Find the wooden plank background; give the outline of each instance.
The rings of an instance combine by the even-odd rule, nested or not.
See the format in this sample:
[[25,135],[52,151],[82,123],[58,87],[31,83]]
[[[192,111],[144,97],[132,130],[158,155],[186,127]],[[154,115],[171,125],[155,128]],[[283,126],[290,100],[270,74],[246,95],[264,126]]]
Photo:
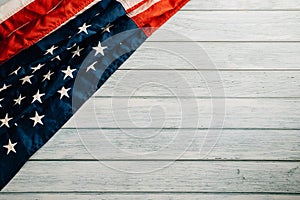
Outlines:
[[[300,58],[300,0],[192,0],[184,8],[146,42],[80,110],[46,145],[31,158],[0,195],[0,199],[172,199],[217,199],[234,200],[238,199],[255,200],[280,199],[295,200],[300,198]],[[208,87],[206,77],[210,77],[216,73],[222,78]],[[211,124],[212,115],[225,116],[223,124]],[[214,111],[214,101],[225,107]],[[224,93],[211,94],[211,90],[219,90],[221,85]],[[163,29],[167,30],[171,29],[179,34],[167,34]],[[197,65],[193,66],[187,61],[198,59]],[[178,52],[186,60],[182,59],[174,52]]]

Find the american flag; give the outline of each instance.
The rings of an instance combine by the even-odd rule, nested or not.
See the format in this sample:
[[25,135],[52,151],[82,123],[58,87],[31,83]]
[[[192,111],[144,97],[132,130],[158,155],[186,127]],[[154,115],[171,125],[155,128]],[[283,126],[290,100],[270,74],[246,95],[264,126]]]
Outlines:
[[93,93],[101,87],[104,83],[137,48],[160,26],[185,4],[188,0],[80,0],[10,0],[0,5],[0,32],[1,36],[0,45],[0,156],[0,190],[4,187],[14,176],[29,158],[55,134]]

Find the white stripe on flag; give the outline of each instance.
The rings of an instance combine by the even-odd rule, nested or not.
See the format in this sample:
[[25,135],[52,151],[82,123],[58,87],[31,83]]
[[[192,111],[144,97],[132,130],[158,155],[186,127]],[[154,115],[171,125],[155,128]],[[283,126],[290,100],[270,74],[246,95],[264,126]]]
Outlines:
[[133,7],[143,1],[144,0],[118,0],[116,1],[120,2],[125,9],[126,10],[127,10]]
[[1,23],[19,11],[23,8],[27,6],[29,4],[35,0],[10,0],[0,6],[0,23]]
[[155,4],[159,2],[161,0],[150,0],[146,2],[136,9],[126,15],[130,16],[128,17],[133,17],[145,11]]

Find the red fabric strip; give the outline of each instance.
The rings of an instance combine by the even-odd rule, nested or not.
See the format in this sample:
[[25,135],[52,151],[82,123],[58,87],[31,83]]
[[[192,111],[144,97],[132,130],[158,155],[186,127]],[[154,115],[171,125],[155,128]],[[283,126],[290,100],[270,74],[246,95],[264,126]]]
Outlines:
[[9,36],[12,32],[26,24],[44,15],[56,6],[57,6],[60,1],[61,3],[61,0],[36,0],[23,8],[12,16],[10,17],[0,24],[0,32],[1,38],[5,38]]
[[138,27],[143,28],[144,31],[147,36],[149,36],[163,24],[170,18],[188,2],[190,0],[161,0],[155,4],[145,11],[135,16],[131,17],[132,20],[136,23]]
[[19,52],[29,47],[50,33],[76,14],[82,10],[87,6],[95,0],[65,0],[60,4],[52,11],[46,15],[42,15],[16,31],[8,37],[4,38],[0,41],[0,64],[6,61],[13,56]]

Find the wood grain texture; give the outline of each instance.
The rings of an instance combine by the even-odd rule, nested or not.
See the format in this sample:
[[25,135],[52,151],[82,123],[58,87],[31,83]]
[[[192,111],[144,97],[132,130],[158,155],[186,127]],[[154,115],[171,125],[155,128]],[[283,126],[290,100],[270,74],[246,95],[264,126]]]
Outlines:
[[262,200],[299,200],[299,195],[255,195],[243,194],[245,195],[239,194],[186,194],[176,193],[166,194],[144,193],[139,193],[137,194],[129,193],[113,194],[115,193],[95,194],[31,194],[19,194],[13,193],[11,194],[1,194],[0,200],[33,200],[31,199],[40,200],[56,200],[60,199],[67,200],[80,200],[84,199],[93,200],[117,200],[121,199],[126,200],[138,200],[143,199],[152,200],[168,200],[172,199],[177,200],[185,199],[194,200],[212,200],[210,199],[219,200]]
[[176,17],[171,19],[150,38],[149,41],[300,41],[300,27],[299,23],[300,17],[300,11],[280,11],[276,12],[260,11],[253,11],[249,12],[245,11],[234,11],[230,12],[224,11],[210,11],[206,12],[200,11],[184,11],[176,13]]
[[244,72],[236,71],[222,71],[218,72],[214,71],[181,71],[169,70],[165,71],[157,70],[121,70],[116,72],[96,94],[96,96],[142,96],[146,97],[150,96],[163,97],[225,97],[229,98],[248,97],[300,97],[300,71],[292,72],[249,71]]
[[269,42],[201,42],[145,42],[133,55],[129,60],[122,65],[119,69],[185,69],[208,70],[281,70],[287,70],[291,69],[298,70],[300,69],[300,62],[299,58],[300,52],[300,43],[295,43],[277,42],[275,43]]
[[[298,200],[300,192],[300,125],[299,79],[300,63],[300,1],[296,0],[210,0],[204,1],[192,0],[186,6],[149,39],[138,50],[103,87],[93,99],[89,100],[75,116],[40,150],[36,153],[0,195],[0,200],[53,199],[73,200],[80,199],[168,199],[263,200]],[[221,79],[210,79],[212,83],[209,92],[205,77],[218,73]],[[222,96],[230,98],[223,101]]]
[[[200,159],[243,160],[300,160],[300,131],[282,130],[222,130],[219,135],[210,135],[207,130],[144,130],[136,129],[118,130],[120,129],[106,130],[80,129],[76,130],[62,129],[45,146],[31,158],[37,160],[62,159],[66,160],[73,159],[106,159],[117,160],[121,159],[126,160],[151,159],[160,160],[164,159],[171,160],[193,159],[194,160]],[[214,142],[206,143],[213,140]]]
[[292,10],[296,9],[300,9],[300,2],[296,0],[263,0],[265,1],[257,0],[225,0],[227,1],[213,0],[202,1],[196,0],[192,0],[182,9],[187,10],[233,10],[237,9],[246,10],[277,10],[288,9]]
[[10,0],[0,0],[0,5],[2,5],[9,1]]
[[129,192],[140,191],[147,192],[151,191],[204,192],[260,192],[289,193],[299,193],[300,176],[299,169],[299,163],[293,162],[172,162],[168,161],[164,162],[152,161],[115,161],[93,162],[89,161],[83,162],[29,162],[22,168],[20,172],[7,186],[3,191],[8,192],[32,192],[36,191],[45,192],[56,191],[54,192],[71,191],[91,191],[95,192],[110,191],[125,191]]
[[[296,99],[203,99],[167,98],[128,98],[93,98],[85,103],[80,112],[69,121],[64,127],[67,128],[76,128],[80,127],[85,128],[261,128],[294,129],[299,129],[300,111],[300,101]],[[224,118],[224,124],[222,123]]]

